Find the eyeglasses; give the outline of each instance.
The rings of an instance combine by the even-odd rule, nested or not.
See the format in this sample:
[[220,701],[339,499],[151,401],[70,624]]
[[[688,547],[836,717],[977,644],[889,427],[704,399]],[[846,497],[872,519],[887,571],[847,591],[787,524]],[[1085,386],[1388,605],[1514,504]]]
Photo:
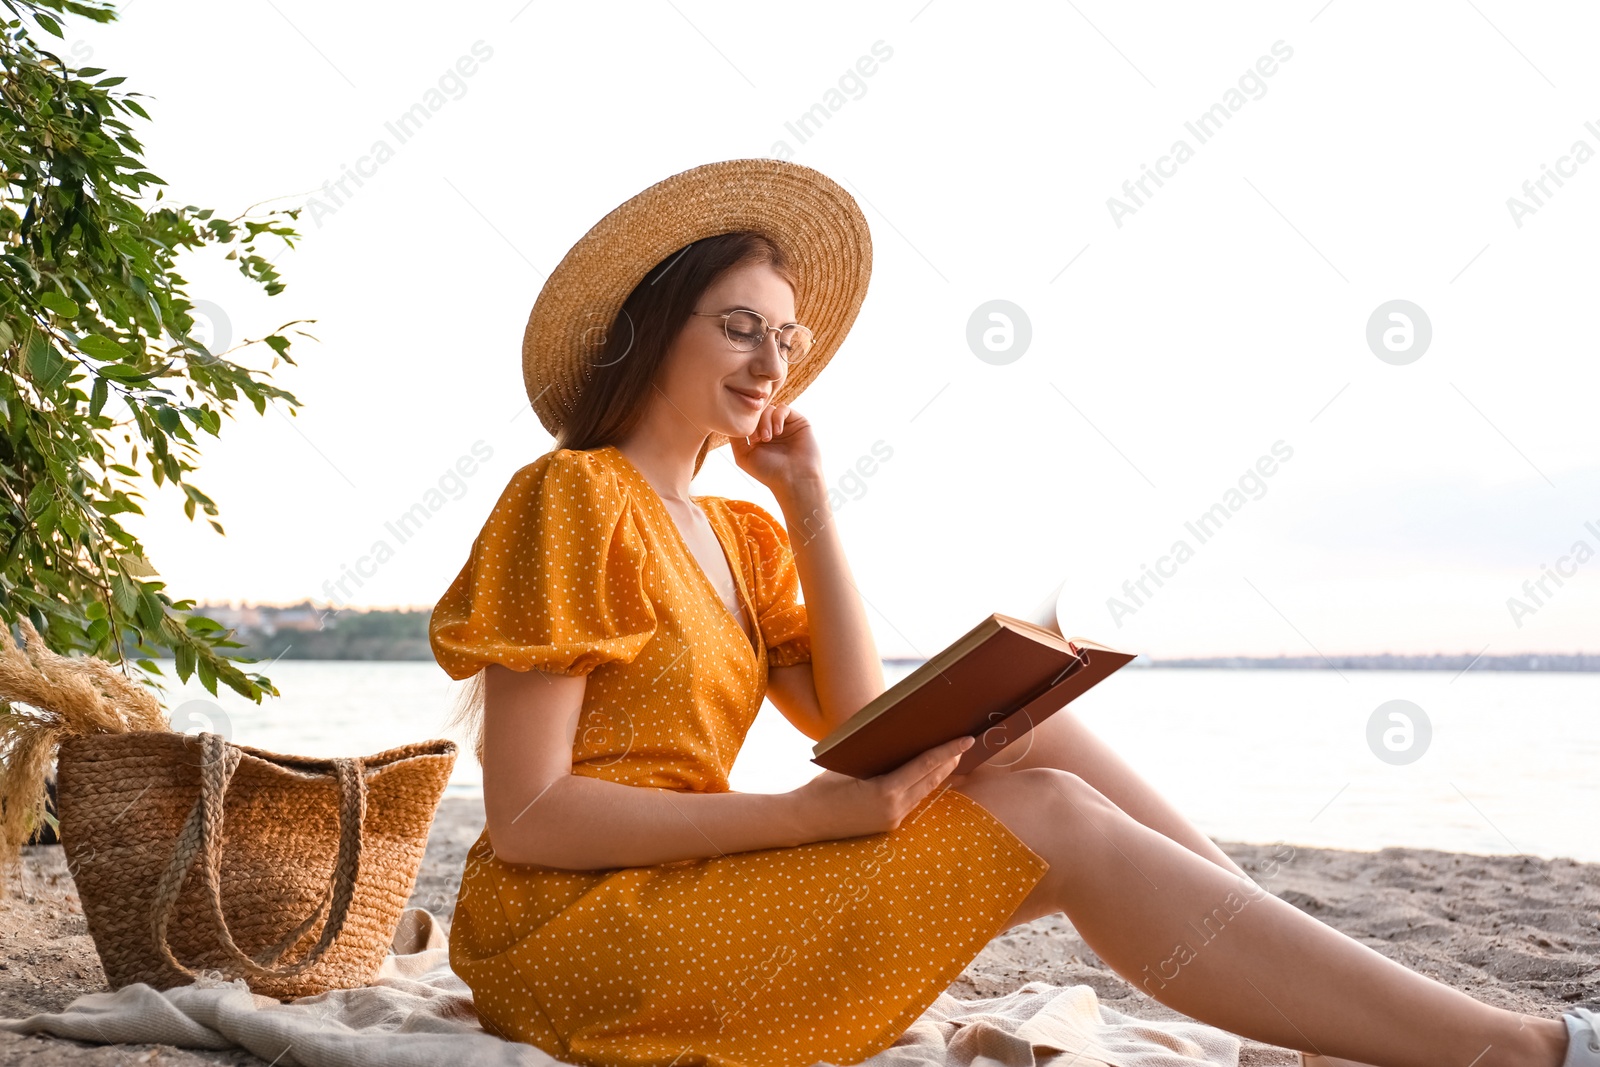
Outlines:
[[758,313],[747,309],[737,309],[732,311],[719,313],[694,311],[693,315],[719,318],[723,320],[725,335],[734,349],[742,351],[754,351],[764,343],[767,333],[775,331],[778,335],[778,348],[780,356],[789,364],[799,363],[811,350],[814,339],[810,329],[797,323],[791,323],[781,327],[770,327],[764,317]]

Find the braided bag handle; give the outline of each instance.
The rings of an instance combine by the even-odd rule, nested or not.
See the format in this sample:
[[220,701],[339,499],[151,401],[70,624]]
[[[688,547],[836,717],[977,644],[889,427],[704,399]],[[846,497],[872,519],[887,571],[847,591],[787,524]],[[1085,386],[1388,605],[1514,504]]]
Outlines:
[[[184,975],[195,978],[196,974],[177,960],[168,942],[167,930],[190,866],[199,858],[207,885],[210,907],[222,950],[244,973],[261,977],[287,977],[303,973],[321,959],[345,925],[359,873],[362,825],[366,807],[366,785],[360,758],[336,758],[331,761],[340,791],[340,838],[334,873],[316,911],[290,933],[255,959],[246,955],[233,940],[222,910],[220,883],[225,791],[244,753],[217,733],[201,732],[199,738],[204,756],[199,796],[175,842],[172,856],[158,885],[152,920],[154,940],[165,960]],[[333,909],[318,941],[299,962],[277,965],[278,958],[321,918],[331,903]]]

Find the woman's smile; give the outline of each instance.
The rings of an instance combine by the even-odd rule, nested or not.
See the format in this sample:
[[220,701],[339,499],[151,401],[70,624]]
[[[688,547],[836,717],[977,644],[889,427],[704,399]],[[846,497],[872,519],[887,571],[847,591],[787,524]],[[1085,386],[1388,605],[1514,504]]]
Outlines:
[[765,406],[767,399],[767,394],[758,392],[741,390],[732,386],[725,387],[738,398],[744,404],[754,411],[759,411]]

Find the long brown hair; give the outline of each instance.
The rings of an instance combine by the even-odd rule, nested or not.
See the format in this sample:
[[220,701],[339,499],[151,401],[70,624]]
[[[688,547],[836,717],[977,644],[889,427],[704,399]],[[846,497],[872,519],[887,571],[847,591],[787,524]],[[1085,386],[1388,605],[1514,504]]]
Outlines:
[[[653,267],[629,294],[615,317],[592,364],[588,381],[556,437],[554,448],[585,450],[608,445],[626,436],[639,422],[665,356],[706,290],[728,271],[748,263],[764,263],[798,289],[794,267],[779,245],[758,231],[735,231],[701,239],[673,252]],[[480,766],[483,761],[483,714],[487,667],[473,676],[458,694],[446,728],[464,725]],[[708,451],[709,434],[698,452],[693,472],[697,474]]]

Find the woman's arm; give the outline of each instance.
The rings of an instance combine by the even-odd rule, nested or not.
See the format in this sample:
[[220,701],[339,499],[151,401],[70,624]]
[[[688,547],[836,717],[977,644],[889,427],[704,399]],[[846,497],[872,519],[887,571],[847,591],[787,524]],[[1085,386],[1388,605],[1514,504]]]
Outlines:
[[824,739],[831,731],[823,716],[817,696],[811,662],[804,662],[786,666],[769,666],[767,698],[799,732],[815,741]]
[[796,794],[697,793],[633,786],[572,774],[572,752],[587,679],[532,670],[521,673],[493,663],[486,668],[483,781],[487,828],[496,856],[508,863],[586,870],[649,865],[756,849],[801,844],[814,840]]
[[[885,690],[881,664],[860,596],[854,583],[829,503],[827,485],[819,475],[791,480],[776,488],[774,494],[784,516],[806,605],[812,658],[808,671],[797,665],[771,669],[768,690],[787,717],[814,739],[821,739]],[[812,719],[808,708],[814,701],[817,733],[800,725]]]

